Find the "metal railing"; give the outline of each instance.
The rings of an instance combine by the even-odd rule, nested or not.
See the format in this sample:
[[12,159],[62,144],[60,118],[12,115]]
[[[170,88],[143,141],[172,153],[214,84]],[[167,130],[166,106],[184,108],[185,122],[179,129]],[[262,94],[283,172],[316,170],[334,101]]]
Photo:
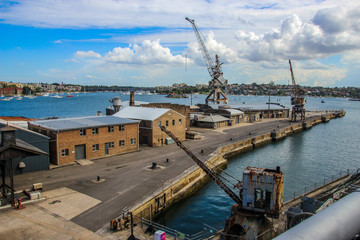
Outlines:
[[174,237],[174,239],[189,240],[191,240],[212,239],[221,229],[217,229],[209,225],[205,224],[203,224],[203,230],[197,233],[193,234],[187,234],[169,227],[160,224],[143,218],[138,219],[138,220],[141,224],[147,226],[145,227],[149,227],[155,231],[160,230],[166,233],[167,237],[168,236]]
[[305,186],[300,190],[299,191],[295,191],[284,196],[284,202],[287,201],[291,200],[304,195],[314,190],[323,186],[339,179],[347,175],[358,174],[360,171],[360,169],[354,169],[352,170],[348,169],[345,171],[341,170],[340,172],[331,176],[332,177],[325,178],[321,181],[315,181],[314,184],[309,185]]

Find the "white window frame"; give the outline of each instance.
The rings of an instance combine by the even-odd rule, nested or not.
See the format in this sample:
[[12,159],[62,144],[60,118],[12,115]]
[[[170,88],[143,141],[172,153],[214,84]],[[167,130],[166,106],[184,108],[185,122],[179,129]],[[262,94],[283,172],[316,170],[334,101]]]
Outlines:
[[61,155],[62,157],[66,157],[69,156],[69,149],[62,149],[61,151]]

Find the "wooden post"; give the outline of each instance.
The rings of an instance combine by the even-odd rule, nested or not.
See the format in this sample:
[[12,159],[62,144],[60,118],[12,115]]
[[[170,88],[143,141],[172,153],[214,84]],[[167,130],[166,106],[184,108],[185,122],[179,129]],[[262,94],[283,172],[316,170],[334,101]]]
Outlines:
[[3,195],[1,196],[6,197],[6,190],[5,175],[5,163],[6,163],[5,161],[1,161],[0,168],[1,166],[2,182],[1,188],[2,194]]
[[14,188],[13,173],[13,166],[12,159],[10,159],[10,169],[9,174],[10,180],[11,196],[11,205],[13,206],[15,205],[14,192]]

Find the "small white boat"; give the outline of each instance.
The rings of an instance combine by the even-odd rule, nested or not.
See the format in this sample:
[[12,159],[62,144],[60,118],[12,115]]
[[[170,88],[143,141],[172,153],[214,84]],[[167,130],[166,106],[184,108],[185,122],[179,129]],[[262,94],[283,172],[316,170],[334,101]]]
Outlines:
[[42,96],[47,97],[49,96],[49,93],[47,92],[45,93],[43,93]]
[[50,97],[57,98],[63,98],[63,97],[58,95],[54,95]]
[[5,98],[0,99],[2,101],[9,101],[13,98],[7,97]]
[[35,99],[37,97],[33,95],[27,95],[23,97],[30,99]]
[[22,100],[22,97],[18,97],[16,98],[14,99],[16,100]]

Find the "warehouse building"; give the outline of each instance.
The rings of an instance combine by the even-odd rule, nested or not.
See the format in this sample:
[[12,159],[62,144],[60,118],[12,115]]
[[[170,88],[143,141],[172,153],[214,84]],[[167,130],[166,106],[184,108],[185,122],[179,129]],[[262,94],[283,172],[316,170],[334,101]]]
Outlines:
[[9,126],[16,129],[15,134],[17,144],[24,146],[28,148],[34,148],[34,150],[43,152],[46,154],[33,156],[28,156],[24,158],[18,158],[12,159],[13,162],[14,174],[19,174],[49,169],[49,137],[43,135],[14,124],[9,123],[1,119],[0,120],[0,129]]
[[219,115],[226,118],[230,119],[229,124],[230,125],[235,125],[246,122],[245,121],[244,116],[244,112],[241,111],[236,109],[228,108],[231,106],[219,106],[219,108],[217,109],[207,109],[204,111],[204,115]]
[[208,115],[210,116],[205,116],[202,118],[197,120],[197,125],[198,127],[209,128],[214,128],[225,127],[231,125],[231,120],[228,118],[224,117],[220,115]]
[[267,103],[265,104],[244,104],[230,105],[230,108],[235,109],[237,109],[242,111],[248,116],[244,116],[247,118],[247,122],[251,122],[258,121],[261,119],[266,118],[288,118],[290,109],[280,104],[274,103]]
[[112,115],[118,117],[132,119],[140,121],[139,130],[139,140],[140,144],[152,146],[161,146],[170,143],[171,139],[167,135],[167,134],[160,130],[160,126],[164,126],[174,134],[181,141],[185,140],[186,136],[186,117],[183,115],[171,109],[161,108],[135,107],[127,107]]
[[85,117],[31,121],[27,124],[30,129],[50,137],[50,162],[57,165],[71,164],[77,160],[86,159],[94,159],[106,156],[138,151],[139,147],[138,139],[139,121],[110,116],[94,116],[90,117]]

